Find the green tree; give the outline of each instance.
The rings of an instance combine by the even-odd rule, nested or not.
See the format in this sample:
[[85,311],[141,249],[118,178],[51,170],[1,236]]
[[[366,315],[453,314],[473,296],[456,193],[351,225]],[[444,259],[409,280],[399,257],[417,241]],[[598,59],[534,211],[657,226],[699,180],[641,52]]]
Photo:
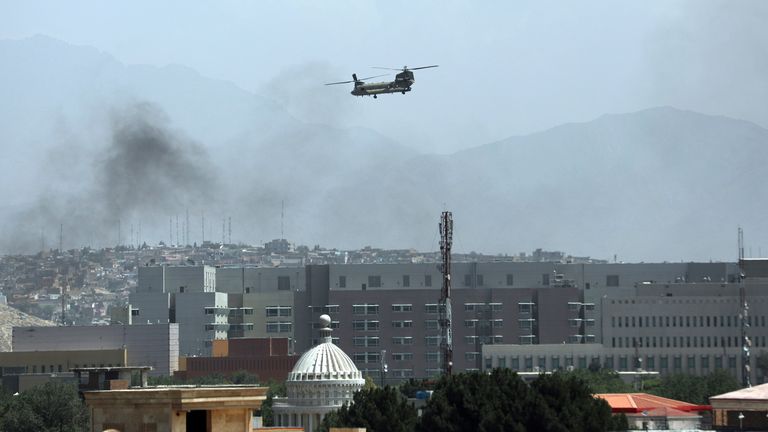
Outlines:
[[561,373],[576,377],[584,381],[589,387],[592,393],[624,393],[634,391],[632,386],[622,380],[617,372],[611,369],[604,368],[595,370],[585,369],[576,369],[572,371],[562,372]]
[[373,388],[363,389],[354,395],[352,404],[345,404],[340,409],[325,416],[318,430],[323,432],[327,432],[331,427],[364,427],[368,430],[379,432],[412,432],[417,425],[417,414],[415,409],[397,389],[389,386],[382,388]]
[[553,409],[557,414],[560,424],[570,431],[591,431],[626,430],[626,418],[623,414],[618,416],[612,416],[611,409],[608,403],[601,399],[593,397],[593,392],[587,382],[573,374],[559,372],[549,375],[542,375],[531,384],[532,389],[540,394],[544,399],[549,407]]
[[86,407],[80,398],[76,389],[73,385],[56,382],[49,382],[43,385],[35,387],[9,399],[5,398],[6,405],[4,414],[0,419],[0,430],[7,432],[41,431],[50,432],[78,432],[87,430],[88,422],[88,415]]
[[547,431],[566,431],[558,422],[556,415],[546,404],[543,398],[535,392],[513,371],[506,369],[495,369],[489,374],[477,372],[465,373],[442,377],[423,411],[418,431],[447,431],[456,432],[469,430],[486,431],[524,431],[528,430]]
[[601,431],[626,429],[626,418],[613,418],[609,406],[603,401],[594,399],[590,388],[585,381],[573,375],[562,373],[540,377],[529,386],[515,373],[507,369],[495,369],[489,373],[464,373],[441,378],[424,410],[417,431],[462,431],[466,430],[489,431],[550,431],[555,432],[578,431]]
[[727,370],[719,369],[707,375],[703,376],[697,376],[685,374],[676,374],[668,375],[662,378],[658,386],[649,390],[652,394],[673,399],[696,404],[708,404],[709,397],[720,394],[726,393],[741,388],[737,380]]
[[428,379],[419,379],[409,378],[408,380],[401,383],[398,388],[403,395],[408,398],[415,398],[418,391],[423,390],[434,390],[436,381]]

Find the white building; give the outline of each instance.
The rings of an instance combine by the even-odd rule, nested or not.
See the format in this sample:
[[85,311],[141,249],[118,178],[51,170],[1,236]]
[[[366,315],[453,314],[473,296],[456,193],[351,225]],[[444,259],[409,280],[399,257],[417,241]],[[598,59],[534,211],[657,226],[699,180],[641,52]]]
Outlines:
[[286,383],[288,397],[276,399],[273,407],[276,426],[301,427],[308,432],[314,431],[327,413],[336,410],[346,403],[351,403],[354,393],[362,388],[365,381],[352,360],[332,342],[330,325],[332,319],[327,315],[320,315],[321,343],[303,354],[290,374]]

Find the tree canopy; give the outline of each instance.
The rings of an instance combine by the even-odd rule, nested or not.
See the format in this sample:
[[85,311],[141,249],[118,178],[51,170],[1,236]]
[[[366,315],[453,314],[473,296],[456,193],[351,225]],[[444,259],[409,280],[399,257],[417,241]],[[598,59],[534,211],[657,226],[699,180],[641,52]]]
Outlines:
[[740,384],[734,376],[726,370],[722,369],[718,369],[707,375],[703,376],[697,376],[685,374],[673,374],[662,377],[657,386],[648,388],[648,392],[660,396],[696,404],[709,404],[709,397],[729,392],[741,388]]
[[74,385],[57,382],[49,382],[43,385],[35,387],[14,396],[5,396],[0,399],[0,430],[7,432],[40,432],[83,432],[87,430],[88,424],[88,412]]
[[514,372],[508,369],[495,369],[489,373],[474,372],[443,377],[439,382],[422,415],[418,431],[461,431],[466,430],[489,431],[601,431],[626,429],[626,418],[617,420],[612,417],[610,408],[604,401],[595,399],[586,383],[578,377],[557,373],[548,376],[542,375],[530,387]]
[[364,388],[354,395],[352,404],[345,404],[340,409],[325,416],[318,430],[323,432],[327,432],[331,427],[364,427],[371,431],[382,432],[411,432],[415,429],[417,422],[417,414],[415,409],[396,388],[388,386],[382,388],[373,387]]

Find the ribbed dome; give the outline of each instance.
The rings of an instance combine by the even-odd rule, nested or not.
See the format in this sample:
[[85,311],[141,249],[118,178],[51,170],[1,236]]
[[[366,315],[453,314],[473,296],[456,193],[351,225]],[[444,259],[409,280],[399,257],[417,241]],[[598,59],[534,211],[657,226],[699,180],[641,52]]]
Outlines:
[[319,380],[338,380],[353,379],[357,380],[362,379],[362,375],[348,355],[330,341],[318,345],[303,354],[293,369],[289,376],[289,380],[296,381]]
[[321,326],[322,343],[305,352],[298,361],[289,376],[288,381],[345,380],[363,381],[362,375],[348,355],[332,343],[330,324],[332,319],[324,313],[319,319]]

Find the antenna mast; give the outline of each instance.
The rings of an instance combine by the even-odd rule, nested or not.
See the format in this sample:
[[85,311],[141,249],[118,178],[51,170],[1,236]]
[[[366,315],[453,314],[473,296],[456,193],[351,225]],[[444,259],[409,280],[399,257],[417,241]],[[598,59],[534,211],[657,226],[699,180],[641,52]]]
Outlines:
[[451,296],[451,256],[453,225],[452,213],[448,211],[443,211],[441,217],[439,227],[441,239],[440,246],[442,261],[441,269],[442,275],[442,284],[440,301],[438,306],[439,312],[439,324],[441,332],[441,367],[444,374],[451,375],[452,371],[452,325]]
[[750,372],[750,350],[752,343],[747,333],[749,325],[749,307],[746,298],[744,263],[744,250],[743,229],[739,226],[738,231],[739,275],[740,309],[739,317],[741,321],[742,369],[742,385],[745,387],[751,387]]
[[284,200],[282,200],[281,203],[281,239],[285,239],[284,232]]

